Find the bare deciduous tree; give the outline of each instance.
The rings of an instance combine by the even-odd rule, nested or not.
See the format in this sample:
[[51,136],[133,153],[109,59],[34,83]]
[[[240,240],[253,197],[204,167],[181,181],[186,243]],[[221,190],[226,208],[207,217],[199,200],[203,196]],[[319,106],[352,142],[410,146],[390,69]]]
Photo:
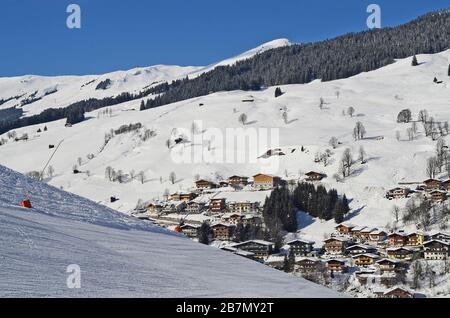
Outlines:
[[332,136],[329,142],[329,145],[334,149],[336,149],[337,148],[339,143],[337,138],[333,136],[333,138]]
[[240,124],[241,123],[242,125],[246,125],[247,121],[247,115],[244,113],[242,113],[239,117],[238,119]]
[[365,164],[366,162],[366,153],[363,146],[360,146],[359,151],[359,161],[362,163],[360,164]]
[[344,178],[350,176],[352,167],[354,163],[353,156],[352,158],[351,150],[347,148],[344,152],[340,163],[340,171],[342,174]]
[[400,218],[400,208],[398,206],[394,205],[394,207],[392,209],[392,213],[394,217],[396,223],[398,223]]
[[432,179],[435,178],[436,175],[438,170],[438,161],[436,157],[432,157],[427,160],[426,171],[427,176]]
[[106,179],[110,180],[108,181],[113,181],[114,169],[112,167],[108,166],[107,166],[105,170],[105,175]]
[[49,178],[53,178],[53,176],[55,171],[53,167],[54,166],[49,165],[51,166],[48,166],[47,170],[47,174]]
[[427,110],[423,110],[419,111],[418,117],[418,121],[422,122],[424,124],[427,120],[428,122],[428,114]]
[[176,180],[176,176],[175,172],[171,172],[169,176],[169,181],[173,184],[175,184]]
[[355,126],[353,133],[353,136],[355,140],[359,140],[364,139],[364,138],[366,134],[366,130],[364,126],[361,122],[358,121]]
[[143,171],[139,171],[139,172],[136,177],[137,177],[137,178],[141,184],[144,184],[145,180],[145,172]]
[[349,107],[347,110],[347,114],[351,117],[353,117],[355,112],[355,109],[353,107]]

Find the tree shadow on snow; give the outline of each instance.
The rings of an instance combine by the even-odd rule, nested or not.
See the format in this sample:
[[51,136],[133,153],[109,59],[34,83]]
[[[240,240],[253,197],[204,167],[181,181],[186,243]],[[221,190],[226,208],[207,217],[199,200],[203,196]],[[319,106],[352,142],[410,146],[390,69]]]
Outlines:
[[366,206],[365,205],[361,207],[352,211],[345,215],[344,220],[347,221],[348,221],[357,216],[363,211]]

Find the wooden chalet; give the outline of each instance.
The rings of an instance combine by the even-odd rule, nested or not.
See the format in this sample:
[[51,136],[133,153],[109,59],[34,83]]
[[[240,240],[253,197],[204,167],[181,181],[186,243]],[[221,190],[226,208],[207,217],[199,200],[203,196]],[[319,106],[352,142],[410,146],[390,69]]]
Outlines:
[[296,261],[297,268],[298,268],[300,272],[305,273],[316,272],[318,269],[321,263],[322,262],[318,259],[308,257],[304,257],[297,260]]
[[242,223],[243,215],[239,213],[230,213],[222,215],[222,219],[223,221],[228,224],[232,224],[236,225],[240,223]]
[[235,226],[235,225],[224,224],[222,223],[218,223],[216,224],[211,226],[211,228],[213,232],[214,239],[218,240],[227,241],[231,240],[234,234]]
[[359,231],[359,238],[366,241],[370,240],[370,233],[377,230],[376,228],[371,228],[367,227]]
[[390,248],[386,249],[386,253],[388,258],[392,259],[407,260],[412,260],[416,251],[412,249],[404,247],[392,247],[394,248]]
[[450,250],[449,249],[450,243],[437,240],[430,240],[432,241],[425,242],[424,245],[424,258],[427,260],[445,260],[449,258],[449,254]]
[[197,197],[198,196],[194,193],[175,193],[169,196],[169,200],[174,201],[183,201],[187,203],[187,202],[191,201]]
[[422,246],[424,242],[425,236],[423,233],[419,232],[411,232],[406,235],[407,240],[406,241],[406,246],[417,247],[418,247]]
[[426,190],[439,190],[441,188],[442,184],[440,180],[434,179],[428,179],[423,182],[425,186]]
[[198,236],[198,231],[200,227],[199,225],[194,225],[186,224],[181,226],[181,232],[190,238],[197,238]]
[[346,247],[346,253],[347,253],[354,256],[355,255],[370,253],[376,253],[377,251],[378,250],[374,247],[369,245],[360,244],[356,244],[351,246]]
[[343,273],[348,269],[344,260],[334,259],[330,259],[326,261],[327,267],[327,269],[331,272]]
[[415,294],[414,292],[402,287],[394,287],[386,291],[379,291],[375,293],[378,299],[379,298],[415,298]]
[[159,214],[163,211],[164,207],[162,204],[156,203],[150,203],[147,208],[147,210],[149,214],[153,214],[155,215]]
[[450,242],[450,234],[448,233],[441,232],[438,232],[434,233],[429,237],[433,240],[437,240],[446,242]]
[[411,192],[409,188],[402,188],[398,187],[387,191],[386,196],[386,198],[390,200],[397,199],[403,199],[408,197],[410,193]]
[[361,231],[365,229],[367,227],[363,226],[357,226],[353,228],[352,228],[350,233],[350,237],[351,235],[352,237],[357,239],[361,238]]
[[305,174],[306,177],[305,181],[310,182],[314,182],[323,180],[326,176],[327,175],[317,172],[312,171]]
[[270,190],[281,184],[281,178],[274,176],[263,174],[258,174],[254,176],[253,177],[253,187],[258,190]]
[[226,199],[222,198],[217,198],[215,199],[211,199],[209,205],[209,210],[212,212],[217,213],[224,212],[222,211],[226,210]]
[[377,261],[376,262],[382,274],[385,273],[395,272],[400,270],[404,268],[404,264],[399,260],[393,259],[384,258]]
[[367,253],[365,254],[361,254],[353,256],[353,261],[356,266],[362,267],[372,265],[379,259],[379,256],[375,254]]
[[356,226],[349,224],[342,223],[335,227],[336,232],[343,235],[348,235],[352,232],[350,231]]
[[237,213],[242,213],[244,214],[249,213],[253,213],[258,212],[260,207],[260,203],[258,202],[254,202],[246,201],[244,202],[231,202],[228,204],[228,208],[230,212]]
[[435,202],[442,202],[447,200],[447,192],[442,190],[433,190],[429,192],[429,196],[432,201]]
[[406,234],[401,232],[395,232],[388,235],[388,245],[392,247],[398,246],[402,246],[406,245],[407,241],[408,238]]
[[314,242],[302,239],[295,239],[286,243],[289,247],[289,252],[293,252],[295,256],[306,256],[310,254],[312,252],[313,248]]
[[386,240],[387,236],[387,232],[378,229],[373,231],[369,234],[369,241],[372,243],[377,244]]
[[345,251],[346,246],[347,248],[347,240],[339,238],[336,238],[332,237],[324,241],[324,245],[323,247],[325,251],[329,254],[343,254]]
[[199,214],[206,210],[206,204],[202,202],[191,201],[187,203],[186,212],[189,214]]
[[265,258],[272,254],[274,246],[274,243],[266,241],[260,240],[250,240],[252,241],[248,241],[240,243],[234,244],[233,247],[242,250],[253,253],[255,258],[260,260]]
[[196,186],[197,189],[200,190],[212,189],[217,187],[217,185],[215,183],[205,180],[202,179],[195,182]]
[[248,179],[250,178],[243,176],[236,176],[236,175],[228,178],[228,182],[230,186],[236,187],[240,187],[248,185]]

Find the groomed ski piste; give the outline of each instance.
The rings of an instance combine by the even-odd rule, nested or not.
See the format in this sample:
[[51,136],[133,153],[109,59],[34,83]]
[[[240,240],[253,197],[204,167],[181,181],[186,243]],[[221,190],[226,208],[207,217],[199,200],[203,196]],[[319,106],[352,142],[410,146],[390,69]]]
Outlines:
[[[338,293],[239,256],[196,243],[177,234],[145,222],[137,220],[78,196],[32,180],[0,165],[0,297],[173,297],[177,298],[192,297],[252,297],[341,297]],[[69,288],[67,282],[71,274],[66,272],[69,265],[74,264],[80,267],[80,288]],[[20,202],[28,197],[34,205],[32,209],[20,208]]]

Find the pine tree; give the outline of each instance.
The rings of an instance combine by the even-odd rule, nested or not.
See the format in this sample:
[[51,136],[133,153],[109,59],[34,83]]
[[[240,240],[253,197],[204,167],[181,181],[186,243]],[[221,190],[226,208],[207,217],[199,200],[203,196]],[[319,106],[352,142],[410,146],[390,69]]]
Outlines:
[[343,222],[344,220],[344,207],[342,201],[338,201],[333,211],[334,219],[337,224],[339,224]]
[[348,213],[349,211],[350,213],[350,209],[348,200],[345,194],[344,193],[342,200],[343,207],[343,211],[344,215]]
[[198,231],[198,237],[199,243],[207,245],[209,245],[210,241],[210,236],[211,229],[208,223],[204,222],[201,226]]
[[289,251],[288,255],[285,255],[284,260],[283,269],[285,272],[290,273],[294,271],[295,267],[295,255],[293,252]]
[[281,88],[277,87],[275,90],[275,98],[279,97],[279,96],[283,95],[283,91],[282,93]]
[[448,72],[448,76],[450,76],[450,65],[449,63]]
[[419,65],[416,55],[414,55],[412,61],[412,66],[418,66]]

